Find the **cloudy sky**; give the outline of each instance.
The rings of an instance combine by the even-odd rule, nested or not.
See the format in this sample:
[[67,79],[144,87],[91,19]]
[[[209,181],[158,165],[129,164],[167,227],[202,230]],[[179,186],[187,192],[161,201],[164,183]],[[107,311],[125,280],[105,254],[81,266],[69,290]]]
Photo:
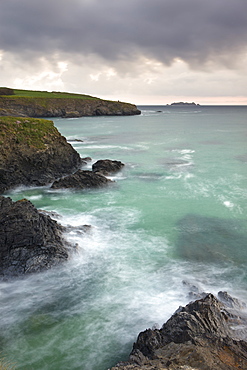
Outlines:
[[84,93],[108,99],[128,101],[137,104],[166,104],[175,101],[192,101],[203,104],[247,104],[247,0],[0,0],[0,86],[38,90],[54,90]]

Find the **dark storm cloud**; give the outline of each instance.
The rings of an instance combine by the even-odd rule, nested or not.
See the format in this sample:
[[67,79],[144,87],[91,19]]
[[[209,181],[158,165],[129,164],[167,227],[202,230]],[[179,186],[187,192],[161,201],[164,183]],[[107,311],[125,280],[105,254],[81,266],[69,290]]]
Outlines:
[[225,64],[229,66],[247,49],[247,0],[123,0],[45,0],[41,1],[29,0],[1,0],[0,9],[0,49],[11,52],[20,57],[28,53],[29,58],[42,55],[48,56],[54,52],[63,53],[70,53],[72,59],[81,54],[85,55],[93,53],[109,60],[131,60],[140,55],[157,59],[163,63],[168,64],[176,58],[180,58],[192,65],[200,65],[208,61]]

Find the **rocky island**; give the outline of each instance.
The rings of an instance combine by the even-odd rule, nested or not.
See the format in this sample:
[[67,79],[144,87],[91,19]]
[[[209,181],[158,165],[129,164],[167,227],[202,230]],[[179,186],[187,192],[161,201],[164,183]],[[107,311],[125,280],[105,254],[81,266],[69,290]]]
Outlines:
[[118,101],[110,101],[101,99],[87,95],[57,92],[37,91],[21,90],[6,88],[0,88],[0,116],[36,117],[62,117],[67,118],[87,116],[100,116],[105,115],[110,116],[117,115],[137,115],[141,113],[135,105]]
[[195,107],[200,106],[200,104],[196,104],[195,102],[188,103],[190,102],[173,102],[175,103],[167,104],[167,106],[176,107]]

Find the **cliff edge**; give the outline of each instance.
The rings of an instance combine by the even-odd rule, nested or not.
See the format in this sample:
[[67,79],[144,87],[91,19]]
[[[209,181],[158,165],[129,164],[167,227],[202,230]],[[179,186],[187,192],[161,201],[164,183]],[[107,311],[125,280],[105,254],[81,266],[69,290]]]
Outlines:
[[0,116],[36,117],[60,117],[69,118],[85,116],[97,116],[106,115],[110,116],[119,115],[137,115],[141,113],[135,105],[118,101],[109,101],[86,95],[81,94],[77,94],[54,92],[19,90],[0,88]]
[[65,175],[72,173],[82,165],[82,161],[79,155],[75,150],[58,131],[54,126],[53,122],[49,120],[30,118],[0,117],[0,193],[3,193],[7,190],[20,185],[33,186],[43,186]]

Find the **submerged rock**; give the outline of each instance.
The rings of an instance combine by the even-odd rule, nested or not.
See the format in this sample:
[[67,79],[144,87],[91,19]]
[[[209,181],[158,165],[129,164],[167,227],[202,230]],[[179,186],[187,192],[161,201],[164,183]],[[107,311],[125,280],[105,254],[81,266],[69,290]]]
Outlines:
[[[138,338],[129,357],[129,361],[124,363],[119,363],[110,370],[140,370],[138,369],[152,370],[156,369],[163,370],[187,369],[188,370],[224,370],[247,369],[247,342],[237,335],[239,333],[233,330],[231,326],[239,324],[246,327],[247,322],[245,317],[240,318],[239,313],[233,313],[221,302],[210,293],[207,296],[199,300],[195,301],[180,309],[166,322],[160,330],[153,330],[149,329],[139,334]],[[220,296],[231,301],[228,294],[221,293]]]
[[101,174],[92,172],[92,171],[83,170],[79,170],[74,173],[75,174],[69,175],[56,181],[52,184],[52,188],[55,189],[69,188],[78,189],[87,189],[104,187],[105,186],[112,182],[112,181],[108,179],[104,176]]
[[93,164],[92,168],[93,172],[97,172],[101,173],[106,176],[117,172],[121,170],[124,166],[124,165],[121,161],[105,159],[106,160],[99,160],[95,163]]
[[67,243],[63,237],[63,233],[65,229],[48,215],[38,211],[30,201],[24,199],[14,202],[9,198],[0,196],[0,276],[14,276],[41,271],[47,269],[68,259],[70,247],[72,246]]

